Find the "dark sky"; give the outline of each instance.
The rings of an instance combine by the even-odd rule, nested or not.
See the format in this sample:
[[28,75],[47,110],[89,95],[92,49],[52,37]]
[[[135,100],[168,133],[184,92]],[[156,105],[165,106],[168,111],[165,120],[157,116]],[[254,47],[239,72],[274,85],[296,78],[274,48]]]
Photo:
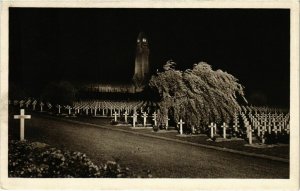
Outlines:
[[10,8],[9,17],[9,72],[10,82],[22,85],[28,92],[33,91],[37,92],[49,82],[63,80],[82,82],[96,81],[100,82],[107,81],[129,81],[133,75],[136,39],[139,32],[143,30],[148,37],[150,49],[150,64],[154,71],[170,59],[176,62],[179,69],[191,68],[194,63],[205,61],[215,69],[221,69],[237,77],[245,87],[246,96],[251,100],[256,96],[267,99],[267,104],[289,106],[289,74],[290,64],[289,53],[290,14],[288,9],[85,9],[47,8]]

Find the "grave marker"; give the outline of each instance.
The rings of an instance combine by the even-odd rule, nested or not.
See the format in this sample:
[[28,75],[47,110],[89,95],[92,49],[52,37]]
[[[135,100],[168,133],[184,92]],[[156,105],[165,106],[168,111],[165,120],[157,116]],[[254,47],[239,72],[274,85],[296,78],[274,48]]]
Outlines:
[[210,126],[209,124],[210,132],[210,137],[213,138],[214,136],[214,130],[215,126],[213,122],[211,122]]
[[169,122],[167,121],[171,120],[167,117],[169,116],[166,116],[165,119],[166,130],[168,130]]
[[146,112],[143,112],[142,118],[143,116],[144,122],[143,120],[144,124],[143,122],[144,127],[146,127],[146,122],[147,116],[148,116]]
[[25,102],[26,108],[28,108],[31,102],[30,98],[29,100],[27,100],[26,104]]
[[71,108],[72,110],[71,106],[67,105],[66,108],[67,110],[68,108],[68,115],[71,115]]
[[32,104],[33,108],[34,111],[35,109],[35,105],[36,107],[37,101],[35,99]]
[[155,111],[152,115],[154,123],[154,126],[157,126],[157,115]]
[[59,105],[55,106],[58,108],[58,112],[60,115],[61,111],[61,105]]
[[43,112],[43,108],[44,104],[43,102],[40,102],[40,112]]
[[261,133],[262,133],[261,136],[262,142],[264,145],[265,141],[265,134],[266,130],[263,126]]
[[47,105],[48,109],[51,109],[52,108],[52,104],[48,102],[47,101]]
[[274,131],[276,135],[278,135],[276,134],[280,131],[279,130],[276,126],[271,130]]
[[178,123],[180,127],[180,133],[182,136],[183,132],[183,124],[184,124],[186,123],[182,121],[182,120],[181,118],[179,123],[178,121]]
[[95,107],[94,110],[94,116],[97,116],[97,107]]
[[113,115],[114,115],[114,121],[117,122],[117,116],[119,116],[119,114],[115,111]]
[[13,104],[14,102],[14,106],[18,105],[19,101],[18,100],[14,100]]
[[248,134],[249,140],[249,144],[252,144],[252,132],[254,132],[254,129],[253,131],[251,126],[250,124],[248,128],[248,132],[249,136]]
[[126,109],[124,114],[123,114],[125,117],[125,121],[127,124],[127,116],[129,115]]
[[22,100],[19,102],[19,106],[20,108],[23,107],[24,103],[24,100]]
[[20,110],[20,115],[14,115],[14,119],[20,119],[20,139],[21,141],[24,140],[25,123],[25,119],[31,119],[31,115],[25,115],[25,110],[23,109]]
[[138,115],[139,114],[135,113],[132,115],[133,121],[133,127],[135,127],[136,120]]
[[223,129],[223,138],[226,139],[226,128],[228,127],[224,121],[222,126],[221,126]]
[[269,119],[267,126],[269,135],[270,134],[271,134],[272,129],[271,131],[271,129],[272,125],[270,120]]

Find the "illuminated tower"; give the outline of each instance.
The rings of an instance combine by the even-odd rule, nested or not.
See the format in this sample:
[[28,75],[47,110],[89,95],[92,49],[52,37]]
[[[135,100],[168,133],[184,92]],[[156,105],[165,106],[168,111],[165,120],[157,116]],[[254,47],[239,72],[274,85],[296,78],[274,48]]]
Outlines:
[[149,50],[148,41],[144,33],[142,32],[140,32],[137,39],[136,57],[135,60],[135,70],[133,78],[133,81],[136,87],[138,88],[142,88],[149,79],[149,72],[150,74],[149,67]]

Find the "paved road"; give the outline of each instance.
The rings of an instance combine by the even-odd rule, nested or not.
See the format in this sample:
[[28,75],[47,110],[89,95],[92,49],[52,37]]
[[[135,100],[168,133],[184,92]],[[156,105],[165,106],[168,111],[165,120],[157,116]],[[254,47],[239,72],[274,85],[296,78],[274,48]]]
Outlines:
[[[72,150],[86,153],[96,164],[109,160],[120,160],[121,165],[127,166],[135,172],[141,174],[145,173],[146,170],[150,169],[152,173],[153,177],[178,178],[190,177],[197,178],[289,178],[289,164],[285,163],[239,155],[210,149],[201,148],[194,146],[148,137],[140,136],[128,133],[115,131],[92,126],[73,123],[37,115],[26,121],[26,139],[44,142],[57,147],[63,147]],[[18,124],[17,120],[11,120],[9,129],[18,129]]]

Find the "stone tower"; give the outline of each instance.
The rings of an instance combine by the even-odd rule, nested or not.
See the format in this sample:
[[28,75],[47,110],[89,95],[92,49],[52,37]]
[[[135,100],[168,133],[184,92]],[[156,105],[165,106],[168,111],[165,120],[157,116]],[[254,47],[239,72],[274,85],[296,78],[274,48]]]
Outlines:
[[150,75],[149,66],[149,51],[148,40],[143,32],[140,32],[137,39],[136,55],[135,62],[135,70],[133,78],[134,86],[135,84],[136,88],[143,88],[149,79]]

